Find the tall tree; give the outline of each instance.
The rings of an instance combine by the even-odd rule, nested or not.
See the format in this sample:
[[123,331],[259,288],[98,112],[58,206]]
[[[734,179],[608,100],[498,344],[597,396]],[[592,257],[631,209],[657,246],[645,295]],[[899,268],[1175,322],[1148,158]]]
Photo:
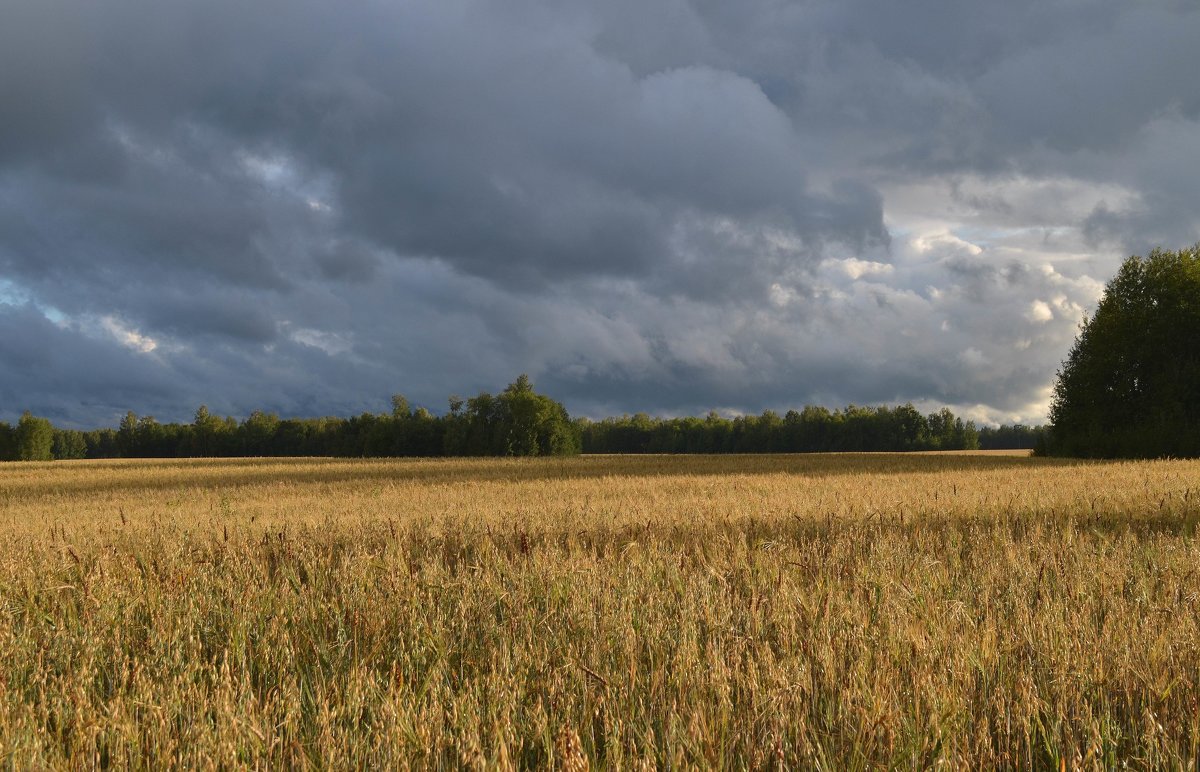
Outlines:
[[49,420],[44,418],[34,417],[29,411],[25,411],[19,420],[16,432],[17,436],[17,456],[19,460],[28,461],[44,461],[53,459],[54,428]]
[[1046,448],[1051,454],[1094,457],[1200,456],[1200,245],[1177,251],[1154,250],[1148,257],[1130,256],[1107,286],[1095,314],[1083,322],[1077,340],[1059,372],[1050,413],[1052,428]]
[[132,411],[128,411],[120,422],[116,440],[119,454],[124,458],[138,457],[138,416]]
[[187,450],[188,455],[204,457],[221,455],[226,443],[225,438],[227,434],[225,422],[220,418],[211,414],[206,405],[201,405],[196,411],[192,425],[191,441],[190,446]]

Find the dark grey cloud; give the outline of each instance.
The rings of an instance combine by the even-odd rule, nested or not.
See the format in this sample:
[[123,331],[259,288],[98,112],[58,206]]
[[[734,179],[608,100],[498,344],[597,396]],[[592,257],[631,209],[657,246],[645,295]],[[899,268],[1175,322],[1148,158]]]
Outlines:
[[29,406],[70,423],[109,422],[126,408],[184,419],[203,400],[220,412],[328,413],[380,408],[397,388],[436,410],[447,392],[498,388],[521,370],[582,412],[752,410],[811,402],[947,402],[983,420],[1037,420],[1079,319],[1123,254],[1200,240],[1195,163],[1200,156],[1200,12],[1189,2],[908,3],[666,0],[477,2],[123,0],[113,3],[15,1],[0,11],[0,372],[0,419]]
[[28,304],[0,305],[0,365],[4,374],[0,381],[0,400],[9,418],[21,408],[36,409],[39,413],[63,418],[111,420],[130,405],[172,405],[182,384],[170,370],[112,339],[93,339],[70,327],[62,327],[51,322],[36,308]]

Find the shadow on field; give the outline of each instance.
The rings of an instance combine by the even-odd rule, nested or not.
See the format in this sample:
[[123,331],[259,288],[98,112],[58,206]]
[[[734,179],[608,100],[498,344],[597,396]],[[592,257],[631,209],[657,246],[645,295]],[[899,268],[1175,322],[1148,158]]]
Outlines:
[[787,475],[816,478],[846,475],[900,476],[918,474],[1044,469],[1050,467],[1076,467],[1129,462],[1065,459],[1048,459],[1006,455],[939,455],[908,453],[838,453],[832,454],[680,455],[597,455],[565,458],[367,459],[298,458],[133,460],[0,465],[0,500],[137,490],[212,489],[259,485],[301,486],[376,483],[458,484],[544,482],[611,478]]
[[[565,561],[584,555],[599,560],[623,558],[632,544],[640,545],[648,554],[671,555],[671,559],[704,567],[715,552],[735,549],[770,562],[784,562],[792,574],[798,568],[816,578],[833,563],[866,565],[878,549],[893,556],[897,547],[944,557],[955,555],[970,562],[973,554],[996,554],[997,545],[1020,544],[1041,555],[1043,562],[1065,554],[1079,555],[1078,545],[1089,540],[1195,538],[1200,524],[1200,508],[1148,513],[1132,517],[1128,513],[1074,514],[1034,512],[980,516],[933,516],[911,519],[740,518],[734,521],[715,519],[693,524],[657,523],[590,524],[566,529],[526,520],[499,527],[465,522],[451,529],[431,529],[427,522],[411,522],[400,526],[384,521],[361,524],[352,533],[301,525],[294,533],[283,529],[258,535],[251,542],[273,569],[288,562],[296,545],[331,544],[330,553],[361,551],[379,555],[398,547],[413,576],[431,565],[455,575],[474,570],[498,556],[515,562],[546,554]],[[211,547],[219,555],[228,548],[215,538]],[[796,549],[809,551],[807,559],[796,561]],[[841,578],[851,582],[855,575],[842,571]]]

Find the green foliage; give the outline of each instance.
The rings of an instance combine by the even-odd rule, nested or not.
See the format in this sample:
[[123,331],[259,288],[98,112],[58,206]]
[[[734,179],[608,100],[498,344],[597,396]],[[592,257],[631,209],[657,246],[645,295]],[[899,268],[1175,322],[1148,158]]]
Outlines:
[[515,382],[509,385],[499,397],[501,422],[500,433],[503,438],[504,456],[566,455],[580,452],[581,441],[563,405],[546,396],[537,394],[527,376],[522,374]]
[[227,430],[227,425],[222,419],[211,414],[206,405],[201,405],[196,411],[192,425],[191,437],[186,449],[186,455],[191,456],[205,457],[222,456],[228,454],[232,444],[229,440],[230,434]]
[[1155,250],[1148,257],[1130,256],[1107,286],[1094,316],[1084,321],[1074,346],[1059,373],[1050,414],[1053,428],[1045,449],[1052,455],[1090,457],[1125,457],[1200,456],[1200,245],[1175,252]]
[[958,418],[947,408],[925,417],[909,403],[894,408],[850,406],[834,412],[822,407],[809,406],[800,411],[790,410],[782,417],[769,409],[760,416],[739,416],[729,420],[712,411],[703,419],[692,417],[661,419],[642,414],[582,423],[583,451],[589,453],[748,453],[948,450],[975,449],[979,447],[978,433],[973,423]]
[[39,461],[52,460],[53,456],[54,429],[50,421],[44,418],[34,417],[28,410],[21,417],[16,428],[17,450],[17,459],[24,461]]
[[138,444],[138,416],[132,411],[128,411],[120,422],[117,432],[117,445],[118,451],[123,458],[135,457]]
[[6,422],[0,422],[0,461],[13,461],[17,460],[17,436],[16,429]]
[[[924,416],[910,404],[893,407],[850,406],[836,411],[810,406],[781,415],[769,410],[758,416],[723,417],[714,411],[703,417],[659,419],[643,413],[595,422],[586,419],[572,420],[562,404],[536,391],[528,376],[523,374],[498,394],[482,393],[465,400],[452,394],[446,414],[438,416],[397,394],[392,397],[390,413],[366,413],[348,418],[280,418],[274,414],[256,410],[240,423],[232,417],[220,418],[202,404],[191,423],[164,423],[128,411],[118,427],[82,432],[51,429],[51,453],[54,458],[132,458],[290,456],[392,457],[415,456],[559,456],[587,453],[765,453],[788,452],[948,450],[979,448],[981,433],[947,409]],[[17,430],[0,422],[0,460],[17,459]]]
[[979,445],[982,450],[1032,449],[1039,447],[1039,443],[1043,443],[1047,430],[1045,426],[1029,426],[1021,424],[979,428]]
[[87,447],[86,457],[90,459],[115,458],[119,456],[118,432],[110,428],[103,428],[85,432],[84,437]]
[[563,406],[550,398],[536,393],[527,375],[521,375],[500,394],[494,396],[485,392],[467,400],[464,413],[461,401],[453,396],[451,400],[451,413],[446,420],[445,448],[447,455],[506,456],[570,455],[579,453],[582,446],[579,428],[570,418]]
[[272,441],[280,423],[279,417],[274,414],[257,410],[252,412],[243,424],[240,431],[243,455],[252,456],[264,456],[271,455]]
[[53,429],[52,457],[57,460],[82,459],[87,457],[87,443],[84,433],[76,430],[69,430]]

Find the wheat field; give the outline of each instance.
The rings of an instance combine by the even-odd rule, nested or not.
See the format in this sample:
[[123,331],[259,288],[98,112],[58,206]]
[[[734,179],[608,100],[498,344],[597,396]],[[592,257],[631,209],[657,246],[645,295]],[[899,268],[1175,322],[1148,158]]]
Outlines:
[[17,768],[410,768],[815,768],[1195,768],[1200,755],[1200,462],[1080,463],[1001,455],[850,455],[366,461],[293,459],[7,464],[0,471],[0,757]]

